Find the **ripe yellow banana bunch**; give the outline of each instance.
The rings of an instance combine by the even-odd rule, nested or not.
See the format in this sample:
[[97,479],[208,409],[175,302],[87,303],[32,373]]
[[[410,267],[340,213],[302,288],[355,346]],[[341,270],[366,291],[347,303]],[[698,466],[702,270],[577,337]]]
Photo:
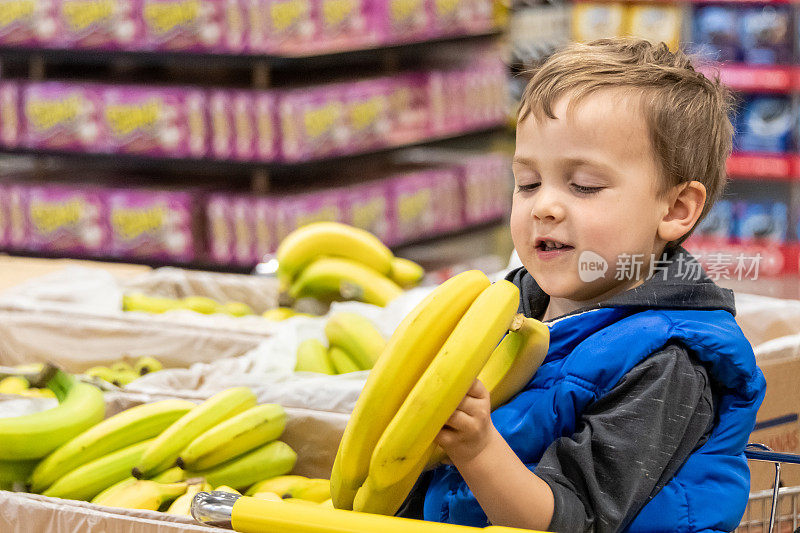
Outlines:
[[403,289],[416,285],[424,275],[424,270],[416,263],[396,257],[377,237],[364,230],[336,222],[317,222],[302,227],[289,234],[281,243],[277,251],[278,266],[277,275],[292,298],[313,297],[323,300],[356,300],[383,306],[401,294]]
[[371,369],[386,346],[386,340],[369,319],[355,313],[341,312],[330,317],[324,328],[330,349],[317,339],[309,339],[299,343],[295,371],[307,371],[328,374],[338,374]]
[[480,378],[491,392],[493,408],[507,401],[529,381],[546,354],[549,338],[548,328],[537,321],[516,314],[520,291],[512,284],[504,280],[493,284],[480,271],[468,271],[451,278],[431,293],[400,324],[371,372],[346,428],[335,460],[331,477],[331,492],[335,508],[394,515],[425,466],[443,457],[434,443],[434,438],[460,403],[476,377]]
[[180,299],[145,295],[141,293],[131,293],[123,296],[123,311],[136,311],[154,314],[159,314],[178,309],[186,309],[203,314],[209,314],[222,313],[234,316],[242,316],[255,314],[250,306],[242,302],[235,302],[221,303],[211,298],[200,296],[190,296]]

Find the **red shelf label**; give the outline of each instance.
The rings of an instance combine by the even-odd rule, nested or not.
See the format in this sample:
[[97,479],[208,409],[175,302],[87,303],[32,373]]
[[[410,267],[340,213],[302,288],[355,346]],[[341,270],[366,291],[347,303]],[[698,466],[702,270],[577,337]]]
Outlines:
[[733,153],[727,160],[727,172],[733,178],[749,177],[776,180],[790,180],[798,173],[797,156],[786,154],[763,154]]
[[763,92],[776,92],[783,93],[790,92],[798,86],[796,69],[792,66],[764,66],[733,64],[723,64],[719,65],[705,65],[698,68],[702,73],[713,78],[718,73],[722,83],[735,90]]

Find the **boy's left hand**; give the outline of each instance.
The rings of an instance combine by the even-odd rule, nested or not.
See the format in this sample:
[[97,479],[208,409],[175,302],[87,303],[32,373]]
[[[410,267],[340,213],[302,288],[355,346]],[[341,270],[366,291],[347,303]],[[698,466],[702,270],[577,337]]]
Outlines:
[[480,380],[476,379],[473,383],[467,394],[437,436],[435,442],[440,445],[452,461],[457,464],[469,461],[482,452],[490,441],[493,434],[493,426],[491,418],[490,396],[489,392]]

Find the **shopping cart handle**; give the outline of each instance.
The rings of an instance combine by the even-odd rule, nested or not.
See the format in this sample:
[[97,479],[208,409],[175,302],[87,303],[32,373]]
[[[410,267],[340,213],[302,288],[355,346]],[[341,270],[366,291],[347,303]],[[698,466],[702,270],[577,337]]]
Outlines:
[[747,449],[744,451],[746,459],[750,460],[765,461],[769,462],[784,463],[800,464],[800,455],[768,451]]

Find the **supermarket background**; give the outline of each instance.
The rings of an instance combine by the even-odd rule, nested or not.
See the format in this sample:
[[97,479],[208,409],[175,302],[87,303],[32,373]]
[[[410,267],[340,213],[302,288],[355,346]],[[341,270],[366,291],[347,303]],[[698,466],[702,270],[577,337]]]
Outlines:
[[[0,305],[0,346],[12,357],[1,364],[25,363],[25,349],[38,343],[35,360],[83,350],[86,356],[72,371],[79,371],[105,356],[85,338],[93,335],[135,345],[142,356],[168,344],[173,351],[192,350],[193,362],[211,362],[254,350],[263,334],[279,331],[254,320],[208,317],[165,319],[163,327],[150,320],[100,317],[118,302],[90,295],[76,303],[76,294],[137,289],[177,297],[193,294],[246,301],[257,313],[279,305],[276,296],[251,279],[217,277],[204,271],[239,273],[264,272],[280,241],[293,230],[314,221],[339,221],[371,231],[398,254],[425,266],[428,286],[470,267],[493,273],[507,267],[513,248],[507,226],[512,187],[510,162],[514,147],[514,114],[525,83],[525,69],[570,41],[630,34],[684,48],[702,59],[700,68],[719,77],[737,93],[735,151],[728,162],[730,180],[725,195],[687,243],[717,282],[743,293],[800,299],[800,12],[796,3],[781,1],[534,2],[487,0],[0,0],[0,253],[0,290],[54,270],[51,264],[33,258],[95,259],[116,264],[103,267],[125,282],[117,286],[101,274],[57,278]],[[750,342],[789,339],[764,350],[777,364],[764,367],[773,392],[764,416],[782,423],[762,427],[764,439],[779,450],[800,452],[800,427],[795,406],[800,304],[750,299],[742,312]],[[165,352],[158,354],[167,367],[188,366]],[[23,312],[22,297],[36,299],[36,313]],[[179,266],[187,271],[151,271],[144,266]],[[800,485],[799,472],[788,469],[787,485]],[[763,471],[755,488],[767,488],[770,472]],[[54,302],[75,304],[63,317]],[[155,380],[156,385],[179,388],[187,383]],[[146,281],[127,281],[149,271]],[[198,341],[200,327],[209,333]]]

